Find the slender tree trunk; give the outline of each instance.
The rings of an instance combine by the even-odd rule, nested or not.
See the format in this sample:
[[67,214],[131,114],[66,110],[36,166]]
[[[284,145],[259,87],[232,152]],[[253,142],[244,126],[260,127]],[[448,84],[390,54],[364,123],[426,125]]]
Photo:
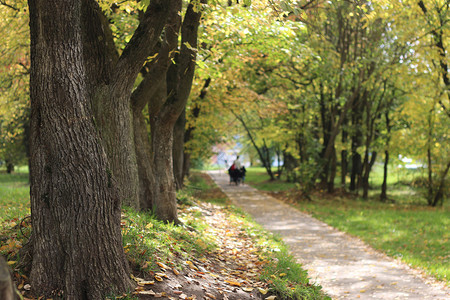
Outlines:
[[387,200],[387,183],[388,173],[389,155],[389,150],[385,150],[385,157],[383,171],[383,182],[381,188],[380,201],[382,202],[386,202]]
[[330,173],[329,180],[327,184],[327,189],[328,193],[333,193],[334,191],[334,181],[336,176],[337,162],[337,158],[336,151],[334,148],[333,154],[331,159],[330,168]]
[[385,158],[384,162],[383,175],[383,182],[381,187],[381,191],[380,198],[381,202],[386,202],[387,200],[387,182],[388,174],[389,156],[389,152],[390,136],[391,128],[389,114],[389,110],[386,110],[385,115],[387,134],[388,134],[386,142]]
[[49,297],[62,293],[66,299],[103,299],[106,294],[113,292],[120,293],[128,291],[133,285],[129,277],[129,269],[123,250],[120,223],[121,208],[119,194],[93,121],[83,56],[83,47],[80,18],[83,1],[56,1],[30,0],[31,64],[30,94],[31,100],[31,189],[30,194],[33,231],[32,239],[33,249],[30,279],[32,288],[35,293]]
[[[344,190],[346,186],[346,178],[348,171],[348,151],[345,149],[341,151],[341,186]],[[346,129],[343,129],[342,134],[342,144],[343,144],[345,148],[347,145],[348,133]],[[347,121],[348,120],[344,120],[344,128]]]

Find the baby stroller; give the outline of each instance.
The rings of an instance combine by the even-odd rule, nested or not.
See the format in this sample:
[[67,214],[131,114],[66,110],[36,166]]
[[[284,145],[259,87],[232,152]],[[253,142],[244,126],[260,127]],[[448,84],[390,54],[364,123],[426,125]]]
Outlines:
[[241,167],[240,169],[237,169],[234,164],[228,169],[228,171],[230,178],[230,186],[233,182],[234,183],[237,185],[241,184],[239,183],[244,183],[245,179],[245,175],[246,171],[245,167]]

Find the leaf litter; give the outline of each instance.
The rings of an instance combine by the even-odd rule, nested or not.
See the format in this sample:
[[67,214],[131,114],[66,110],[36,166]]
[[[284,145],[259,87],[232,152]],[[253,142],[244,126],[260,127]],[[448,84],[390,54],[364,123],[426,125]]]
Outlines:
[[[133,294],[140,299],[150,299],[157,298],[194,300],[199,299],[268,299],[268,284],[258,279],[266,263],[263,249],[255,246],[254,242],[245,229],[246,224],[240,224],[237,220],[230,221],[230,213],[228,209],[221,206],[200,202],[193,207],[183,206],[179,207],[180,217],[200,213],[208,226],[202,234],[208,235],[216,245],[214,249],[208,250],[203,257],[189,253],[178,254],[173,257],[173,261],[159,261],[153,262],[160,268],[160,272],[143,272],[140,266],[133,265],[133,261],[130,261],[134,271],[131,277],[136,283],[136,288]],[[9,233],[7,242],[2,244],[2,252],[10,257],[15,257],[21,246],[21,239],[17,237],[17,234]],[[30,293],[31,288],[28,277],[14,270],[14,282],[25,299],[35,299]],[[131,224],[123,219],[120,226],[125,233]],[[158,257],[148,256],[146,264],[150,264],[152,260],[158,260]],[[17,263],[13,259],[7,263],[12,267]],[[132,245],[124,245],[126,254]],[[127,294],[113,299],[119,299],[129,297]],[[146,229],[151,230],[154,225],[147,225]],[[124,212],[122,218],[128,217]],[[199,243],[204,241],[198,239]]]
[[[196,214],[201,213],[203,219],[208,225],[204,233],[212,237],[217,248],[207,251],[203,257],[186,254],[187,259],[169,262],[156,262],[162,271],[151,274],[153,278],[140,281],[139,285],[135,293],[139,299],[161,298],[190,300],[199,299],[275,299],[269,295],[268,284],[259,280],[259,276],[262,272],[266,262],[263,254],[264,250],[256,246],[254,242],[245,229],[244,224],[239,224],[236,220],[230,221],[230,213],[226,208],[206,203],[196,203]],[[180,216],[192,213],[193,207],[180,207]],[[182,269],[178,270],[174,265],[181,265]],[[143,284],[147,282],[154,282],[154,284]]]

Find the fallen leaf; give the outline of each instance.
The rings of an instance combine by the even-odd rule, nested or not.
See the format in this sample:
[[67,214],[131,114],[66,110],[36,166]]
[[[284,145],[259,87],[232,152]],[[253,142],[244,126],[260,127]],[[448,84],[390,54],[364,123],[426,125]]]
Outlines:
[[155,273],[156,276],[168,278],[168,276],[164,273],[156,272],[158,273]]
[[154,277],[157,281],[162,282],[163,280],[160,276],[156,275]]
[[259,292],[264,295],[267,294],[268,290],[269,289],[258,288]]
[[17,261],[8,261],[7,263],[8,265],[12,265],[17,263]]
[[145,290],[143,291],[139,291],[138,293],[142,295],[148,295],[155,296],[156,294],[154,291],[150,290]]
[[155,281],[142,281],[138,282],[138,285],[144,286],[147,285],[151,285],[155,284]]
[[242,284],[236,281],[229,280],[225,280],[225,282],[233,286],[237,286],[240,287],[241,285]]
[[246,292],[252,292],[254,288],[250,287],[243,287],[242,290],[244,290]]
[[187,264],[193,269],[197,271],[198,271],[198,268],[190,261],[186,261],[186,265]]
[[216,296],[208,292],[205,292],[205,296],[206,296],[212,299],[216,299]]
[[185,294],[181,294],[179,297],[179,298],[184,300],[187,299],[187,295]]
[[172,292],[177,295],[180,295],[184,292],[176,290]]
[[163,263],[159,262],[156,262],[156,264],[160,267],[165,270],[168,269],[170,269],[168,266]]
[[279,277],[283,277],[287,275],[286,273],[283,273],[279,274]]
[[179,275],[180,273],[177,269],[173,268],[172,269],[172,270],[175,275]]
[[30,291],[31,289],[31,285],[29,284],[25,284],[23,288],[25,289],[23,290]]
[[272,300],[276,299],[276,296],[270,296],[266,298],[264,299],[266,300]]

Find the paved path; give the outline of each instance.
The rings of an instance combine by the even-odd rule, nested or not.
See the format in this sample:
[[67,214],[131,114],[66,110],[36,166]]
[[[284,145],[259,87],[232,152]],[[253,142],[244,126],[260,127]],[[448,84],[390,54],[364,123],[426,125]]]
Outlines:
[[309,216],[270,196],[259,192],[255,189],[245,185],[238,186],[230,185],[228,175],[223,171],[212,171],[208,173],[233,202],[233,203],[252,215],[255,220],[268,230],[280,235],[290,248],[291,252],[308,271],[311,278],[322,286],[325,292],[334,299],[421,299],[450,299],[450,293],[448,288],[428,282],[420,276],[418,272],[372,249],[358,239],[347,235]]

